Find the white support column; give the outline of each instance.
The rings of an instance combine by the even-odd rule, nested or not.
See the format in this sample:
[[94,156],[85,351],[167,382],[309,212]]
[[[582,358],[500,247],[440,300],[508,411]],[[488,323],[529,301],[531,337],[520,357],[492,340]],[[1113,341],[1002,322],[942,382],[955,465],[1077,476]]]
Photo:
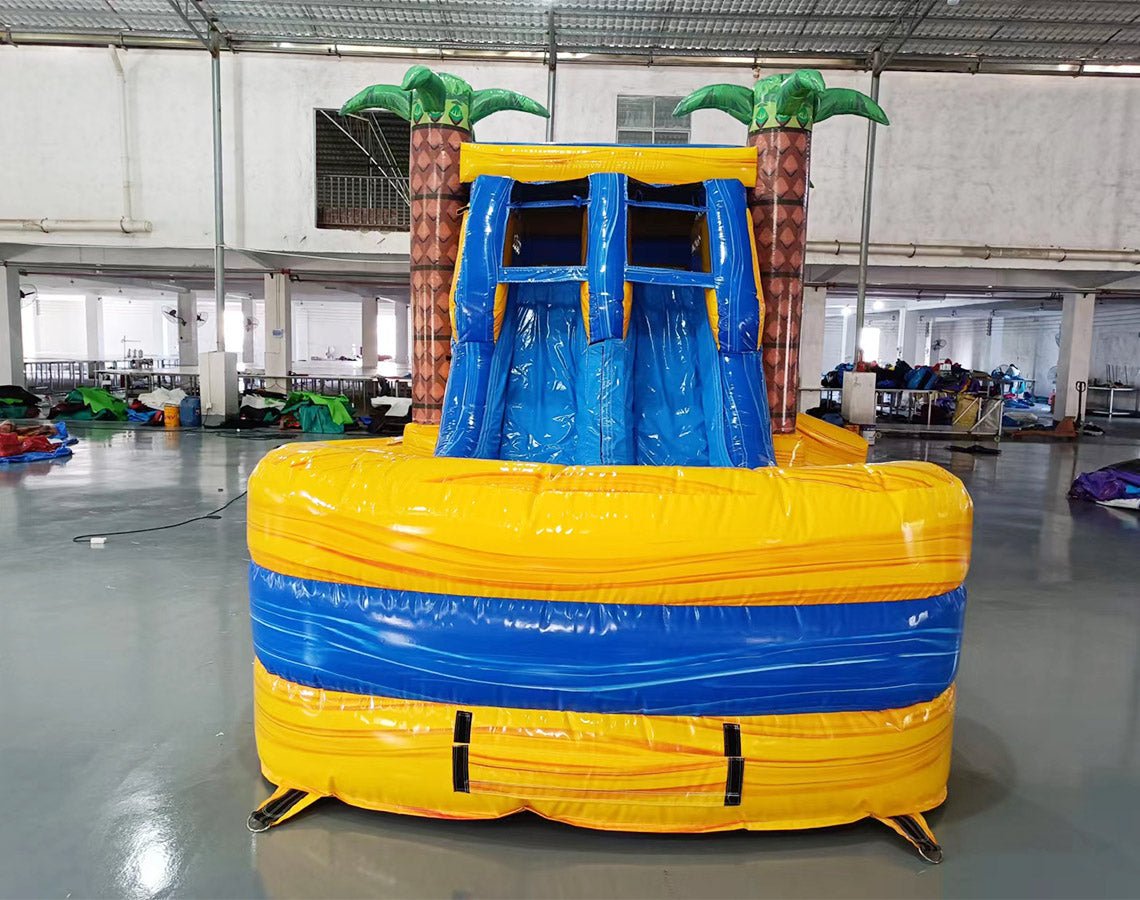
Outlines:
[[199,365],[199,343],[198,339],[199,325],[197,318],[197,299],[194,291],[186,289],[178,292],[176,310],[180,320],[177,325],[178,337],[178,365],[184,367],[195,367]]
[[395,310],[395,341],[396,345],[394,363],[401,372],[410,369],[411,350],[410,337],[410,304],[406,301],[396,299],[393,303]]
[[267,378],[266,385],[268,389],[285,392],[288,388],[285,379],[292,367],[292,335],[291,282],[285,273],[275,273],[265,276],[265,371]]
[[799,367],[800,389],[797,408],[802,411],[820,405],[820,382],[823,371],[824,338],[825,334],[827,289],[823,287],[804,288],[800,334]]
[[89,293],[84,296],[85,328],[86,332],[85,349],[85,355],[87,360],[103,360],[103,311],[101,299],[98,294]]
[[243,321],[243,341],[241,357],[241,361],[246,368],[254,365],[254,339],[255,327],[254,302],[252,296],[244,296],[241,301],[241,305]]
[[919,324],[919,315],[917,309],[901,308],[899,312],[898,335],[898,356],[912,366],[919,365],[920,349],[918,339],[920,333]]
[[915,365],[930,365],[932,352],[932,335],[933,319],[929,317],[922,317],[919,330],[919,343],[918,343],[920,359]]
[[1008,360],[1003,359],[1004,319],[991,314],[987,322],[986,344],[982,356],[981,365],[975,367],[982,368],[989,373],[999,366],[1007,364]]
[[216,292],[214,298],[215,335],[216,345],[219,351],[224,351],[225,345],[225,293],[219,296]]
[[1078,381],[1088,382],[1092,343],[1093,322],[1096,293],[1065,293],[1063,297],[1060,350],[1057,371],[1056,396],[1054,407],[1054,421],[1069,417],[1077,417],[1079,396],[1075,386]]
[[3,277],[0,281],[0,384],[21,386],[25,385],[21,306],[18,269],[13,265],[8,264],[3,267]]
[[378,361],[378,305],[377,298],[373,296],[366,296],[361,298],[361,346],[362,370],[366,375],[376,369]]

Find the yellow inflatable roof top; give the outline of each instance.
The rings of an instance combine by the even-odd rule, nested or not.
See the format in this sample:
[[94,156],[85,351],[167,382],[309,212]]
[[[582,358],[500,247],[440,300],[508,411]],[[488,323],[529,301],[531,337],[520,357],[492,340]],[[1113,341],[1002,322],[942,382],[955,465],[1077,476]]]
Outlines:
[[752,147],[668,147],[565,145],[497,145],[468,142],[462,145],[460,163],[461,181],[470,182],[480,175],[506,176],[522,182],[558,181],[582,178],[595,173],[620,173],[644,182],[656,184],[682,184],[715,179],[737,179],[749,188],[756,184],[756,149]]

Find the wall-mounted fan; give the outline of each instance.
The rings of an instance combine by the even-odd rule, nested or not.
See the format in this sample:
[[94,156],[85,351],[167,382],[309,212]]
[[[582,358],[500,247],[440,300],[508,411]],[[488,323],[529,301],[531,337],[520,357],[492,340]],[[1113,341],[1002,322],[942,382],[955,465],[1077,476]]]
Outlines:
[[937,351],[942,349],[947,346],[947,340],[944,338],[938,338],[933,341],[931,345],[931,351]]
[[22,308],[27,308],[35,304],[38,299],[38,288],[30,284],[19,286],[19,294]]
[[[179,314],[175,308],[163,308],[163,315],[180,326],[185,326],[189,323]],[[195,322],[199,327],[207,322],[208,318],[208,314],[203,312],[198,312],[195,316]]]
[[245,317],[245,331],[248,333],[253,332],[260,323],[255,317]]

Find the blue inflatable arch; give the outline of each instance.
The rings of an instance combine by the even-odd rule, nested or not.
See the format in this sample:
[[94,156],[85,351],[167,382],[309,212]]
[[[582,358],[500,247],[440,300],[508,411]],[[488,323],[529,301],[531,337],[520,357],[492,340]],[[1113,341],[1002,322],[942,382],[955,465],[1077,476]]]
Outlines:
[[604,173],[573,181],[528,184],[497,176],[480,176],[473,182],[454,297],[454,345],[436,455],[575,464],[726,466],[753,468],[775,464],[759,348],[762,311],[743,184],[729,179],[666,187],[648,186],[620,174]]

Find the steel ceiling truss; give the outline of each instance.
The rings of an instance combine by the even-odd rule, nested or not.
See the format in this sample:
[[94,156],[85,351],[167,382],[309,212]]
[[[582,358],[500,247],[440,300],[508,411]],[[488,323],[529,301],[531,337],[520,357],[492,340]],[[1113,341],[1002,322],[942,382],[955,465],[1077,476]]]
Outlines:
[[[218,45],[217,29],[214,23],[202,8],[198,0],[166,0],[185,25],[205,48],[212,51],[216,50]],[[112,0],[105,0],[109,5]]]
[[954,6],[939,0],[553,0],[316,0],[304,3],[281,0],[0,0],[0,32],[9,43],[116,43],[128,46],[195,46],[213,40],[232,49],[325,52],[394,52],[406,47],[454,55],[512,51],[541,58],[555,40],[561,58],[572,59],[581,54],[647,59],[729,58],[759,63],[788,56],[807,56],[869,66],[876,53],[892,68],[924,67],[983,68],[1002,61],[1027,66],[1140,64],[1140,4],[1134,0],[963,0]]

